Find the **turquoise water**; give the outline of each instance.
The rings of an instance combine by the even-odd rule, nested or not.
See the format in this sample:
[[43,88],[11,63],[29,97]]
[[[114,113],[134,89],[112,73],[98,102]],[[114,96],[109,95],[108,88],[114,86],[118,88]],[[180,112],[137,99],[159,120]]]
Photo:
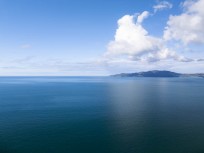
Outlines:
[[125,78],[93,77],[0,77],[0,153],[204,153],[204,148],[204,78]]

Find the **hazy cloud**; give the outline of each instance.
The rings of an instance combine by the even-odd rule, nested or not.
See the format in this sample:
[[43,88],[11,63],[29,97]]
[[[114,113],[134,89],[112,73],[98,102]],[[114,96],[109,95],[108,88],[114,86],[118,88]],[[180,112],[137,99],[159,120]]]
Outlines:
[[21,63],[28,62],[34,59],[36,57],[32,56],[26,56],[28,57],[20,58],[16,59],[11,62],[17,63]]
[[24,44],[20,46],[22,49],[27,49],[33,47],[29,44]]

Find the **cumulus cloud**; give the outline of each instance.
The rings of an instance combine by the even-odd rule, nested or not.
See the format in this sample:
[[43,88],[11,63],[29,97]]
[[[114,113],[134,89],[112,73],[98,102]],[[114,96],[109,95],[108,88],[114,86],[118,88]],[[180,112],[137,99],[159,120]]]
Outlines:
[[153,6],[154,12],[156,12],[160,10],[169,9],[170,9],[174,6],[172,4],[167,1],[160,1],[162,2],[158,2],[158,4]]
[[128,15],[123,16],[122,18],[118,20],[118,29],[116,30],[115,39],[115,40],[109,43],[108,48],[108,53],[115,54],[123,54],[136,55],[146,51],[152,50],[153,48],[157,48],[156,43],[159,41],[155,38],[150,36],[148,36],[148,32],[142,27],[140,23],[144,19],[143,12],[142,14],[138,16],[137,20],[136,22],[134,16]]
[[176,40],[180,41],[184,44],[186,45],[194,43],[199,43],[203,44],[204,42],[204,8],[204,0],[187,0],[182,4],[183,10],[182,14],[178,15],[171,15],[167,23],[167,27],[166,27],[164,32],[164,36],[163,36],[165,40]]
[[161,38],[155,37],[150,35],[146,29],[142,26],[142,21],[149,16],[149,12],[145,11],[144,12],[137,16],[130,15],[126,15],[122,17],[122,18],[118,20],[118,29],[116,30],[115,39],[108,44],[108,50],[106,54],[106,57],[112,57],[112,60],[114,57],[121,58],[127,58],[130,60],[137,61],[150,62],[154,62],[162,60],[170,59],[183,62],[188,62],[191,60],[179,55],[174,51],[165,46],[165,41]]

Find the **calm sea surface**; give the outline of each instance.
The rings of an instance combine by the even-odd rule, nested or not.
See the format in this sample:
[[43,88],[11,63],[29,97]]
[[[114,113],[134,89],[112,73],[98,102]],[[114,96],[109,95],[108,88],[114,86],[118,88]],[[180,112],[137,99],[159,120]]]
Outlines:
[[0,77],[0,153],[204,153],[204,78],[120,78],[98,77]]

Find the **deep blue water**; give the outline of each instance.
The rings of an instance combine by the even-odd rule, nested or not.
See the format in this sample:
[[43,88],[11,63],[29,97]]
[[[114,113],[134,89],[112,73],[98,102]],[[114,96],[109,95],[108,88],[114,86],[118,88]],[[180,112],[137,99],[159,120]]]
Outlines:
[[0,77],[0,153],[204,153],[204,78],[120,78],[98,77]]

